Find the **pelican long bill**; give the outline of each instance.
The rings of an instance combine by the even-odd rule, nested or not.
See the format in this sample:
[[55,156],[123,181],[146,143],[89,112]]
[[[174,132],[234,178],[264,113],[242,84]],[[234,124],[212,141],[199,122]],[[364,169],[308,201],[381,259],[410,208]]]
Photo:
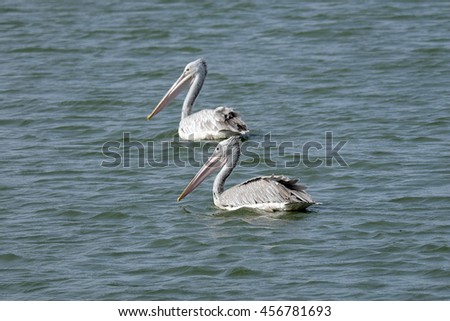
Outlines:
[[225,164],[226,160],[221,156],[214,153],[205,163],[186,187],[177,199],[178,203],[180,201],[197,187],[211,174],[216,170],[220,168]]
[[182,90],[188,85],[190,80],[192,80],[192,76],[191,74],[187,72],[183,72],[182,74],[167,92],[158,104],[151,113],[147,116],[147,120],[149,120],[158,113],[162,110],[173,101],[174,98],[179,95]]

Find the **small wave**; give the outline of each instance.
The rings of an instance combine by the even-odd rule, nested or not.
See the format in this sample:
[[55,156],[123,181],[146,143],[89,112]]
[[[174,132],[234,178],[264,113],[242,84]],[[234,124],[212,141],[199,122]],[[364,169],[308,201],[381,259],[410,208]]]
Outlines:
[[399,197],[388,200],[391,202],[398,203],[417,203],[415,202],[426,203],[431,202],[444,201],[448,202],[449,197],[447,196],[402,196],[404,197]]
[[105,212],[98,214],[91,218],[91,219],[96,220],[115,219],[125,219],[129,217],[129,215],[121,212]]
[[16,261],[22,259],[23,259],[23,257],[12,253],[8,253],[4,254],[1,254],[0,257],[0,262],[11,262]]
[[221,273],[223,272],[219,269],[215,269],[210,267],[196,266],[187,265],[183,265],[181,266],[169,268],[163,271],[164,274],[171,274],[188,276],[203,275],[213,276]]
[[234,267],[227,270],[226,275],[230,277],[236,277],[240,278],[243,277],[247,277],[262,276],[264,273],[261,271],[259,271],[251,269],[244,267]]

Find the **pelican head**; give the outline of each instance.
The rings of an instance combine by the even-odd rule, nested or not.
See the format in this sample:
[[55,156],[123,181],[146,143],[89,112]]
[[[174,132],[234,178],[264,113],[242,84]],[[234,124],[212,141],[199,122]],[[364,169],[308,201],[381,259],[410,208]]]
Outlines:
[[176,201],[180,201],[190,193],[196,188],[210,175],[215,171],[224,167],[228,168],[226,176],[228,176],[236,165],[238,161],[240,154],[240,136],[233,136],[218,143],[213,153],[186,187]]
[[163,109],[172,102],[174,98],[180,94],[187,86],[193,86],[193,91],[189,91],[190,99],[186,99],[185,103],[189,105],[188,107],[190,108],[195,100],[202,86],[207,74],[207,65],[204,59],[201,58],[187,64],[183,72],[176,82],[172,86],[158,104],[152,112],[147,116],[147,120],[149,120]]

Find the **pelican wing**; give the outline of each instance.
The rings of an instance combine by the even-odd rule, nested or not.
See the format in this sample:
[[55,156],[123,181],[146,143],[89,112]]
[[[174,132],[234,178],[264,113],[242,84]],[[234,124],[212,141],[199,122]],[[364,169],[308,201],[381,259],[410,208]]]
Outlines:
[[229,131],[242,134],[248,132],[247,126],[240,117],[239,113],[235,112],[232,108],[226,107],[220,106],[222,107],[217,107],[214,111],[214,117],[219,131]]
[[306,187],[297,183],[298,179],[290,179],[284,176],[277,176],[274,175],[270,176],[257,177],[244,182],[229,189],[223,192],[216,201],[216,205],[223,208],[252,207],[273,210],[284,210],[303,209],[315,203],[306,191]]
[[215,109],[205,109],[190,115],[184,118],[180,121],[179,132],[181,138],[190,140],[195,139],[195,140],[208,139],[222,139],[237,135],[245,135],[248,131],[247,125],[243,122],[238,113],[232,109],[227,107],[218,107]]

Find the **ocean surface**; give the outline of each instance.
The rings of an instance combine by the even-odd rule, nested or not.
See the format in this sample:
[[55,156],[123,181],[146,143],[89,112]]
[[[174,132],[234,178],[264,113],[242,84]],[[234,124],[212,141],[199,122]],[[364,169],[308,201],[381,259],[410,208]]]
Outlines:
[[[0,6],[0,134],[1,138],[0,207],[0,300],[450,300],[450,3],[443,1],[219,1],[33,1],[3,0]],[[310,207],[306,212],[266,213],[247,210],[228,212],[215,208],[212,201],[212,176],[178,204],[176,199],[210,153],[213,143],[180,143],[177,130],[184,94],[150,121],[145,119],[189,62],[201,57],[208,61],[209,74],[193,110],[228,105],[240,112],[251,131],[241,163],[227,181],[228,187],[258,175],[282,174],[300,179],[314,199],[322,204]]]

